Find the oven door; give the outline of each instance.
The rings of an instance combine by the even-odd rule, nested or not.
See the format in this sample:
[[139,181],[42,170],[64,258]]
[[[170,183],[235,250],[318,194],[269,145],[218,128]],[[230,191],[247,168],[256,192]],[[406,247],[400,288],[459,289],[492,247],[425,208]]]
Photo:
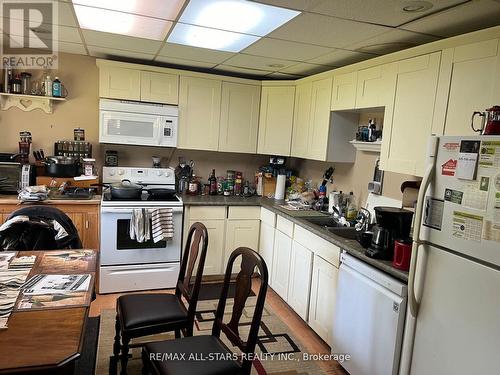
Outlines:
[[164,125],[161,120],[161,116],[147,114],[126,112],[110,111],[106,111],[100,110],[100,136],[99,141],[104,143],[128,144],[158,146],[160,143],[160,127]]
[[130,238],[130,225],[133,208],[121,208],[101,207],[101,265],[121,265],[144,264],[172,262],[179,262],[181,257],[182,231],[182,223],[183,207],[172,207],[173,213],[174,237],[170,240],[164,240],[154,243],[152,239],[148,241],[140,243]]

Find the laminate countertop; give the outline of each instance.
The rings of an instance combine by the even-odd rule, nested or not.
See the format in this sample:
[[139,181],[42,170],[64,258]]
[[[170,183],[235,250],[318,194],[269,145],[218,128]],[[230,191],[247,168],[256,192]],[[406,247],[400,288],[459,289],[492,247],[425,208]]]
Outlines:
[[43,201],[37,202],[22,202],[17,199],[17,195],[0,195],[0,205],[34,204],[65,205],[100,205],[101,201],[101,195],[96,195],[91,199],[48,199]]
[[313,216],[324,216],[325,214],[314,211],[292,211],[282,207],[286,201],[277,201],[273,199],[258,197],[249,197],[199,196],[190,196],[186,195],[181,197],[185,206],[260,206],[270,210],[286,218],[346,251],[349,254],[396,278],[406,283],[408,282],[408,272],[394,268],[391,261],[380,260],[371,258],[365,255],[365,249],[355,240],[346,239],[330,232],[321,226],[308,222],[305,218]]

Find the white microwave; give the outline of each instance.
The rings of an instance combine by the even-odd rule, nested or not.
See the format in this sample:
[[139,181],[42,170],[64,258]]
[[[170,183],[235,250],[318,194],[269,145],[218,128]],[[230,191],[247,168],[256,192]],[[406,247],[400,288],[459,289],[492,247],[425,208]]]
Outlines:
[[178,125],[178,108],[175,106],[105,99],[100,99],[99,106],[99,139],[100,143],[106,143],[136,145],[154,146],[173,147],[177,147]]

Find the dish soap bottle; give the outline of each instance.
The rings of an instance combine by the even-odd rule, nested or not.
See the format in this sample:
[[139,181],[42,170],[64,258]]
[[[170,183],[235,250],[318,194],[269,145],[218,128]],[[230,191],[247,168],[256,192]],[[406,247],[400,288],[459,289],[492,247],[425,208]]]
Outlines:
[[350,192],[348,200],[348,204],[347,209],[346,218],[348,221],[355,220],[357,215],[357,206],[355,202],[355,197],[353,193],[354,192]]

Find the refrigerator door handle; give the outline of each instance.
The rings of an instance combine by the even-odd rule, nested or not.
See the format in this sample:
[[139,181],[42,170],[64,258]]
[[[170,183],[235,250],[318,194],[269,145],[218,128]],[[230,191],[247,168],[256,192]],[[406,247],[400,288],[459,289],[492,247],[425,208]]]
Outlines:
[[425,195],[428,188],[432,181],[435,167],[438,142],[438,136],[433,136],[429,139],[428,150],[428,160],[427,167],[425,171],[419,191],[417,205],[415,211],[415,217],[413,235],[412,253],[410,265],[408,285],[408,302],[411,314],[415,319],[418,313],[419,303],[416,296],[415,289],[415,278],[418,253],[419,248],[422,243],[420,239],[420,232],[425,201]]

